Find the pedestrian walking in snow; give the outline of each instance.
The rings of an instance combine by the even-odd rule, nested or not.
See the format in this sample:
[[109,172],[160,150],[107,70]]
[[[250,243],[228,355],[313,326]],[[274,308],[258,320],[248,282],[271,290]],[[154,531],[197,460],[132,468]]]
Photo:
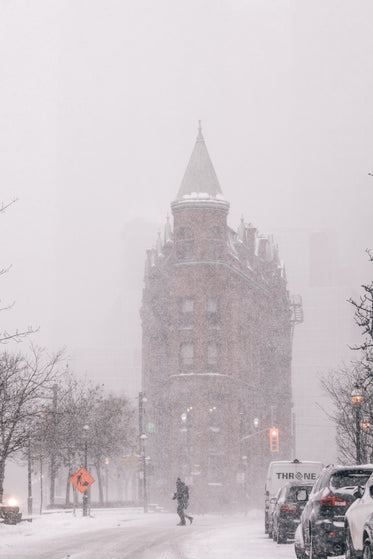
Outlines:
[[186,525],[185,519],[187,518],[191,524],[193,520],[193,517],[186,514],[185,511],[189,504],[189,490],[187,485],[178,478],[176,482],[176,492],[174,493],[173,500],[177,500],[177,513],[180,517],[180,521],[177,525]]

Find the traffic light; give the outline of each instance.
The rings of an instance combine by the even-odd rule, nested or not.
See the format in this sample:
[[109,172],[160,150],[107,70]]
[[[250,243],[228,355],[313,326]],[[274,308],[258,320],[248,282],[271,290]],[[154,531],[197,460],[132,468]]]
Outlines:
[[127,455],[123,456],[123,463],[125,467],[134,467],[132,468],[138,467],[140,459],[140,457],[136,455]]
[[279,450],[279,432],[278,428],[274,427],[273,426],[270,430],[270,451],[273,452],[278,452]]

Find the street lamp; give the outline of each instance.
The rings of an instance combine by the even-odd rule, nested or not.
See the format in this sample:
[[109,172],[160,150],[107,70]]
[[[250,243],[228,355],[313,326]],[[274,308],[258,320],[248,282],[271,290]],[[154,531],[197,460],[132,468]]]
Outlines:
[[29,435],[28,440],[28,452],[27,456],[28,460],[28,515],[32,515],[33,509],[32,485],[32,466],[31,445],[31,438]]
[[[83,426],[84,434],[84,466],[85,470],[87,470],[88,462],[88,440],[87,442],[88,437],[89,425],[85,425]],[[88,512],[88,490],[86,490],[83,494],[83,516],[87,516]]]
[[358,383],[356,383],[354,389],[351,394],[351,400],[353,405],[355,409],[356,433],[356,464],[362,464],[361,441],[361,406],[363,399],[362,389]]

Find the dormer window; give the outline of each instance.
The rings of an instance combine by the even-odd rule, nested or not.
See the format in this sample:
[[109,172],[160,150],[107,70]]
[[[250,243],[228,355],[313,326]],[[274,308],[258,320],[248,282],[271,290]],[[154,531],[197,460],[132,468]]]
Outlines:
[[188,227],[180,227],[176,232],[176,252],[178,259],[190,259],[193,257],[194,249],[194,238],[192,229]]

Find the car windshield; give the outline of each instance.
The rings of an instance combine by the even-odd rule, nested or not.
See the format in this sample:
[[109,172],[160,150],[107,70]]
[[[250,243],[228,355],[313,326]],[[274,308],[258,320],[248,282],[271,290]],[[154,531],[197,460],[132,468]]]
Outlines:
[[302,500],[297,496],[299,491],[305,491],[305,501],[312,489],[312,486],[296,486],[290,488],[288,497],[290,501],[291,500],[295,501],[298,500]]
[[369,478],[372,472],[370,471],[363,471],[353,470],[349,471],[343,471],[337,472],[332,475],[330,479],[329,485],[332,490],[336,490],[349,487],[364,486]]

